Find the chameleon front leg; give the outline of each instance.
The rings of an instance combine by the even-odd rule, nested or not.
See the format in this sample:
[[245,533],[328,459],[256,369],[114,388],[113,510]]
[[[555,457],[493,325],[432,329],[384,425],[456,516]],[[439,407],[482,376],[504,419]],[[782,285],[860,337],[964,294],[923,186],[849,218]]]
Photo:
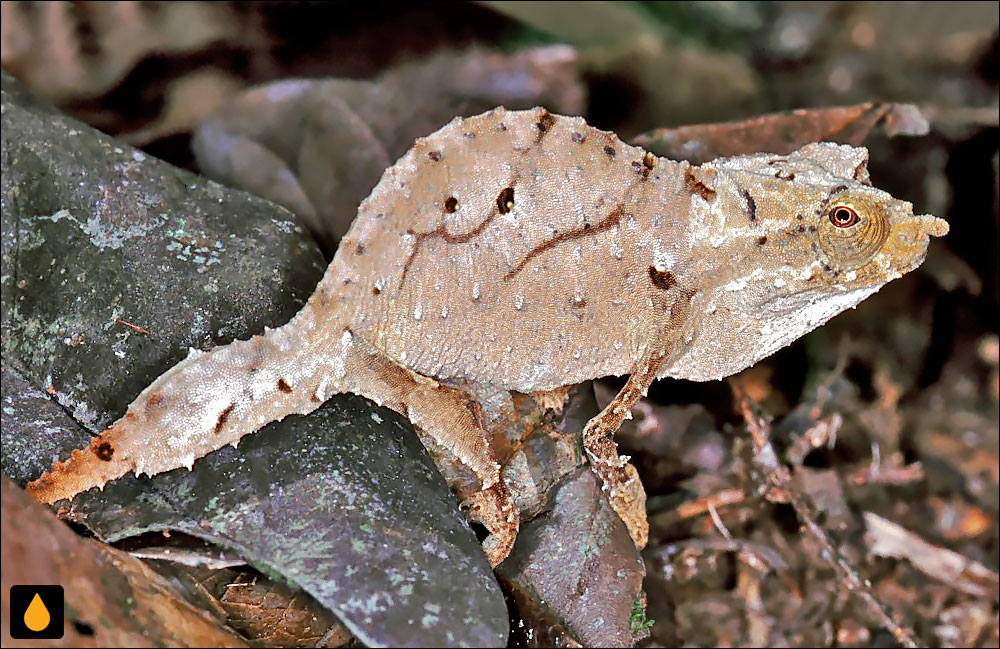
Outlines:
[[613,436],[634,405],[647,391],[667,356],[667,350],[661,346],[648,351],[629,377],[625,385],[611,402],[597,415],[588,422],[583,431],[583,444],[593,470],[601,479],[612,507],[626,525],[637,548],[642,549],[648,541],[648,523],[645,509],[646,495],[635,467],[618,455]]

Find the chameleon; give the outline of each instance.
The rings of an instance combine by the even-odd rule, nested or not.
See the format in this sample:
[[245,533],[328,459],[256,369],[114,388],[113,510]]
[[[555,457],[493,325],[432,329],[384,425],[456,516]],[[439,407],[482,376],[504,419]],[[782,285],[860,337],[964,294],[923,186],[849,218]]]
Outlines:
[[598,376],[629,375],[614,399],[585,425],[581,438],[586,457],[638,548],[646,544],[645,494],[635,468],[618,454],[612,435],[654,379],[669,376],[698,381],[721,379],[754,364],[923,263],[931,237],[948,233],[948,222],[931,215],[914,215],[912,205],[870,185],[867,149],[829,143],[812,143],[786,156],[760,153],[718,159],[699,165],[657,157],[575,117],[558,116],[541,107],[520,112],[498,108],[474,117],[457,119],[422,139],[386,171],[364,202],[314,293],[287,325],[206,352],[195,350],[142,391],[119,420],[27,486],[34,498],[50,504],[133,472],[152,475],[184,466],[276,420],[313,411],[332,395],[350,391],[403,414],[429,440],[453,454],[477,479],[479,488],[462,503],[469,518],[487,528],[483,549],[493,567],[510,554],[520,521],[491,439],[488,414],[513,393],[552,395]]

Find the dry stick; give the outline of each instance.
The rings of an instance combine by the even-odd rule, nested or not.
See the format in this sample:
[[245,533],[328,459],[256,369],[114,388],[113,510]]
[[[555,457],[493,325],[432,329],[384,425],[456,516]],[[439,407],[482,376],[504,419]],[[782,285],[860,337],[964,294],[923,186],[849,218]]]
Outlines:
[[848,590],[858,595],[884,627],[903,647],[918,647],[911,630],[898,625],[872,591],[870,582],[862,578],[853,568],[848,560],[833,544],[824,530],[816,521],[810,506],[794,486],[788,468],[780,463],[769,438],[769,425],[754,412],[754,402],[746,395],[739,395],[741,399],[741,409],[755,448],[753,461],[757,468],[763,471],[770,486],[780,491],[794,509],[807,531],[820,544],[822,557],[827,560],[837,573]]

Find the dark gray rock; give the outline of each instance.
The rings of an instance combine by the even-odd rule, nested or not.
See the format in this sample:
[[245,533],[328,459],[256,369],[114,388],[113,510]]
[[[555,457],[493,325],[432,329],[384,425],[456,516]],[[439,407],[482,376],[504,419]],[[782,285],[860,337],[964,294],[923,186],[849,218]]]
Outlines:
[[625,526],[604,497],[597,479],[588,467],[581,467],[575,474],[556,487],[552,496],[551,510],[522,526],[515,549],[510,558],[498,566],[497,572],[513,592],[521,613],[541,638],[539,647],[551,642],[566,643],[565,635],[586,646],[625,647],[634,645],[631,624],[632,606],[641,593],[644,567]]

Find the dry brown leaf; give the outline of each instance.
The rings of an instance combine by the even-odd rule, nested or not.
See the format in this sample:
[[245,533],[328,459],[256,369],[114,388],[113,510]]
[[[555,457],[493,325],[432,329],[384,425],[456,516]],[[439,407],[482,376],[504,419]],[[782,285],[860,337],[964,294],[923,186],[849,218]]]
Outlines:
[[[246,643],[217,620],[180,598],[174,586],[139,560],[93,540],[80,538],[41,505],[31,499],[7,478],[3,478],[0,488],[3,515],[0,519],[2,564],[2,600],[3,628],[2,643],[4,647],[23,646],[121,646],[142,647],[165,646],[194,646],[244,647]],[[65,588],[65,634],[60,641],[15,641],[9,636],[10,586],[17,584],[58,584]]]
[[932,544],[901,526],[871,512],[864,512],[867,529],[866,541],[872,553],[882,556],[906,559],[927,576],[947,584],[964,593],[978,597],[988,597],[994,600],[999,598],[1000,578],[997,573],[989,569],[979,562],[947,549]]
[[637,136],[631,142],[658,155],[700,164],[721,156],[730,156],[762,151],[785,155],[811,142],[830,141],[858,146],[875,126],[884,121],[891,135],[898,134],[921,135],[927,133],[928,125],[915,106],[895,103],[864,103],[858,105],[796,110],[769,114],[746,120],[657,129]]
[[341,647],[354,637],[335,616],[303,592],[296,592],[287,585],[259,574],[229,569],[221,570],[195,569],[186,571],[211,597],[215,598],[226,615],[228,624],[250,640],[255,646],[274,647]]

